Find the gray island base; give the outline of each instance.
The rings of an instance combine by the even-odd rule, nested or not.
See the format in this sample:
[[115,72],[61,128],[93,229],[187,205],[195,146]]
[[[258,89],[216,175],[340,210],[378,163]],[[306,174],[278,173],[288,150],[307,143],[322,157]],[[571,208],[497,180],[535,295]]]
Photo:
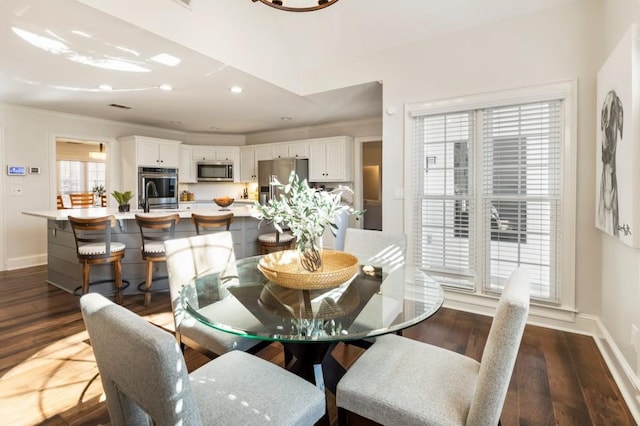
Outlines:
[[[24,214],[40,217],[47,219],[47,251],[48,267],[47,282],[69,292],[81,287],[82,279],[82,267],[77,258],[74,235],[66,216],[97,217],[113,214],[118,222],[112,230],[112,240],[124,243],[126,247],[122,265],[123,279],[129,282],[129,287],[124,291],[124,295],[138,293],[137,286],[145,280],[145,264],[141,255],[141,238],[139,228],[135,221],[135,212],[121,213],[105,208],[92,208],[88,209],[73,209],[52,211],[24,212]],[[260,246],[257,239],[260,234],[273,232],[273,227],[251,216],[254,212],[251,207],[238,207],[230,209],[234,212],[234,220],[230,228],[233,240],[236,258],[243,258],[260,254]],[[196,235],[195,227],[191,219],[191,210],[162,210],[148,213],[154,215],[178,213],[181,219],[176,229],[175,238],[182,238]],[[113,280],[113,265],[92,265],[90,281]],[[155,281],[156,277],[166,277],[167,273],[164,262],[154,262],[153,278],[154,276],[153,290],[168,290],[168,283],[166,279]],[[105,294],[111,293],[114,287],[112,282],[91,285],[90,291]],[[208,210],[198,209],[197,214],[220,214],[227,213],[214,209]]]

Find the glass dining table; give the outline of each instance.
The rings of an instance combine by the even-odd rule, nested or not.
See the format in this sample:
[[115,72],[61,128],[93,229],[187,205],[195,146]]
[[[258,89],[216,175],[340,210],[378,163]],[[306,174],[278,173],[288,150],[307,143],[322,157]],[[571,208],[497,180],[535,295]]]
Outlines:
[[321,387],[325,386],[334,391],[337,381],[345,371],[330,353],[338,342],[360,343],[380,335],[399,332],[428,318],[440,308],[444,299],[443,289],[433,278],[414,267],[407,266],[383,267],[360,265],[356,274],[342,285],[320,290],[306,290],[283,287],[267,279],[257,268],[262,255],[238,260],[221,270],[202,272],[185,284],[181,292],[181,303],[186,312],[200,322],[221,331],[249,338],[283,343],[285,353],[285,367]]

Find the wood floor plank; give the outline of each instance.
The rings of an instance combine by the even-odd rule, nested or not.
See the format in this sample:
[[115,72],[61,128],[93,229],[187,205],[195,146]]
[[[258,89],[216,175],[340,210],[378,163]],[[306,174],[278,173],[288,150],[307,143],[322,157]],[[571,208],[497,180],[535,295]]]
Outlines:
[[[0,424],[23,425],[102,425],[110,423],[95,362],[79,309],[78,298],[46,283],[46,267],[36,267],[0,273],[0,289],[3,293],[0,303]],[[631,425],[635,423],[592,338],[528,325],[525,332],[501,418],[502,425]],[[405,331],[403,336],[457,351],[477,360],[481,358],[491,323],[490,317],[443,308],[430,319]],[[145,309],[141,295],[125,296],[124,306],[169,332],[173,332],[173,320],[168,293],[153,294],[151,306]],[[333,352],[334,357],[347,369],[365,350],[352,345],[338,344]],[[285,363],[280,343],[273,343],[257,353],[260,357],[281,366]],[[184,355],[188,370],[192,371],[210,360],[203,355],[187,348]],[[332,425],[337,424],[335,397],[328,393],[329,420]],[[355,417],[354,425],[370,424],[364,419]]]

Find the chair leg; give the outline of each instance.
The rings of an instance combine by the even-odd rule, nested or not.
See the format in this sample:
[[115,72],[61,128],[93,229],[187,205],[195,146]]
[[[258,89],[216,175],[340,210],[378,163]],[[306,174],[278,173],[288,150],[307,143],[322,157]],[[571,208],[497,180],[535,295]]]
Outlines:
[[146,276],[145,287],[144,302],[144,306],[147,307],[150,305],[151,299],[152,277],[153,269],[153,262],[150,260],[146,260]]
[[82,277],[82,293],[86,295],[89,291],[90,266],[87,262],[83,262]]
[[120,260],[118,259],[114,264],[115,277],[116,297],[116,303],[121,305],[123,303],[122,286],[123,288],[122,273],[122,265]]
[[345,408],[339,407],[337,407],[337,411],[338,417],[337,415],[338,426],[347,426],[348,424],[348,412]]

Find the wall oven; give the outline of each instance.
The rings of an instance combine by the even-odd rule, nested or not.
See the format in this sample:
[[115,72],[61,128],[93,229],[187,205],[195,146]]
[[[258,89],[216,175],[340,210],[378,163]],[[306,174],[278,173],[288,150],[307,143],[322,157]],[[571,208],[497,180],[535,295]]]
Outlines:
[[139,167],[138,171],[139,181],[138,191],[139,205],[143,207],[146,199],[150,208],[163,209],[178,208],[178,169],[174,168]]
[[233,171],[233,162],[225,161],[202,161],[197,163],[197,181],[204,182],[233,182],[234,178]]

